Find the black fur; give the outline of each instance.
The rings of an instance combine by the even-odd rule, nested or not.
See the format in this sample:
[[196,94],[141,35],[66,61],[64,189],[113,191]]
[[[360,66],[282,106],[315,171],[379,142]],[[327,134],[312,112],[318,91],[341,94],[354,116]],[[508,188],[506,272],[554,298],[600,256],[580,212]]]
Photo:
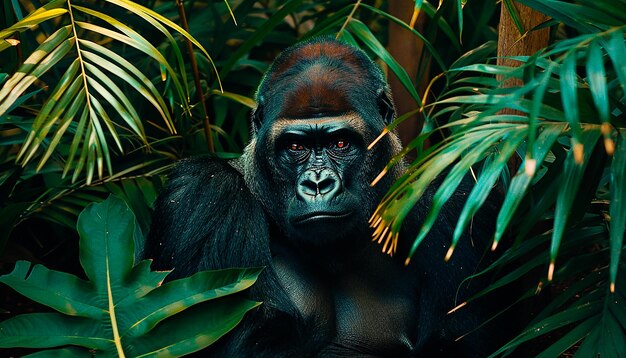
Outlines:
[[[477,328],[487,317],[483,308],[471,305],[451,314],[445,314],[484,284],[477,281],[461,286],[462,280],[478,269],[484,250],[493,230],[496,208],[490,203],[477,215],[449,263],[442,262],[458,216],[471,185],[471,179],[463,183],[408,266],[404,268],[403,261],[432,200],[436,185],[431,188],[413,210],[401,232],[399,252],[392,258],[381,253],[380,246],[371,242],[371,233],[367,220],[388,188],[406,169],[400,162],[373,189],[369,184],[400,149],[398,137],[392,132],[371,151],[365,148],[393,118],[394,110],[381,72],[362,51],[328,38],[320,38],[296,46],[282,53],[265,76],[257,93],[258,106],[253,115],[253,139],[240,160],[230,163],[214,158],[189,159],[181,161],[170,174],[169,184],[157,199],[152,227],[145,247],[145,256],[154,259],[156,268],[174,269],[173,277],[186,276],[199,270],[233,267],[266,266],[265,271],[247,295],[265,304],[245,318],[241,325],[209,349],[209,353],[222,357],[377,356],[485,356],[497,341],[498,332]],[[341,118],[355,118],[350,129]],[[330,218],[308,215],[330,211]],[[468,337],[455,342],[456,338],[475,330]],[[347,134],[328,134],[338,129]],[[338,121],[323,121],[336,116]]]

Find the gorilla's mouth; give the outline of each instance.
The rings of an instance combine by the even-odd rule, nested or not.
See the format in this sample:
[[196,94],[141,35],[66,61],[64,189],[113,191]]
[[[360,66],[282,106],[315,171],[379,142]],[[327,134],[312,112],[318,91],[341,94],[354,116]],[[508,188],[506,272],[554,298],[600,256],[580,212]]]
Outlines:
[[295,225],[301,225],[322,222],[330,222],[344,220],[354,213],[351,211],[336,212],[324,211],[314,211],[297,217],[292,219],[292,223]]

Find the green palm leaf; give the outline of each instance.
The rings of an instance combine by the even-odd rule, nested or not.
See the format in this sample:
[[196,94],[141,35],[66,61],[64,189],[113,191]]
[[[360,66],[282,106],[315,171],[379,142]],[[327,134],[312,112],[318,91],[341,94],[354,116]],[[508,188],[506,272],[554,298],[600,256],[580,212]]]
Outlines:
[[[516,239],[515,246],[488,268],[472,277],[504,269],[506,273],[473,299],[515,283],[550,262],[547,278],[540,279],[539,287],[528,288],[520,300],[530,298],[554,277],[567,287],[521,334],[493,355],[507,353],[521,345],[549,333],[555,337],[540,356],[557,356],[577,345],[579,356],[619,356],[626,353],[626,323],[623,298],[626,284],[623,251],[626,216],[624,208],[626,155],[624,151],[626,67],[626,46],[623,14],[613,8],[625,2],[584,1],[579,2],[519,0],[553,17],[552,23],[565,23],[581,33],[558,42],[534,55],[514,58],[522,63],[520,67],[512,68],[466,60],[481,50],[470,51],[443,73],[447,81],[437,99],[423,106],[427,123],[440,123],[437,127],[425,126],[421,135],[408,145],[404,152],[416,148],[419,152],[405,176],[392,186],[372,217],[375,238],[382,242],[396,237],[406,216],[436,178],[443,177],[434,195],[431,208],[418,233],[408,259],[427,235],[443,206],[451,198],[462,177],[476,173],[475,184],[465,203],[455,230],[448,255],[498,179],[503,178],[504,200],[497,218],[493,250],[511,227]],[[444,139],[427,150],[422,150],[422,143],[435,133],[444,133]],[[500,83],[508,78],[517,78],[524,82],[518,88],[500,88]],[[517,171],[509,183],[506,163],[517,156]],[[501,114],[502,110],[516,110],[518,115]],[[605,11],[614,11],[604,18]]]
[[[61,27],[44,41],[26,60],[16,73],[8,79],[0,90],[0,119],[12,109],[25,91],[52,69],[61,70],[63,74],[43,104],[18,155],[18,159],[24,166],[38,157],[37,170],[42,170],[59,145],[67,141],[71,142],[65,161],[64,173],[73,172],[72,179],[77,180],[85,169],[87,183],[91,182],[96,175],[101,178],[106,170],[109,174],[113,174],[110,145],[114,143],[118,153],[124,152],[123,136],[135,137],[147,148],[148,142],[138,105],[126,88],[131,88],[151,105],[161,117],[170,133],[176,133],[171,111],[156,86],[132,63],[94,40],[103,37],[124,44],[129,48],[147,55],[163,69],[173,84],[181,104],[188,109],[189,94],[182,55],[174,38],[165,26],[177,31],[197,45],[208,58],[208,53],[185,31],[177,25],[151,10],[129,1],[119,0],[107,0],[142,19],[148,24],[164,34],[174,50],[176,61],[176,69],[169,63],[157,48],[136,31],[102,11],[76,4],[71,1],[54,1],[37,10],[11,27],[0,32],[0,39],[4,39],[18,31],[24,31],[44,21],[69,15],[69,24]],[[74,59],[67,65],[67,58]]]

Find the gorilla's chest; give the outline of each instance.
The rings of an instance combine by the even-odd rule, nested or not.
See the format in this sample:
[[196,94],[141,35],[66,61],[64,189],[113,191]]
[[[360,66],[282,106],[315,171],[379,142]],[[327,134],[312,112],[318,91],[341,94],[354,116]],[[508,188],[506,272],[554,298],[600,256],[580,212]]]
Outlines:
[[378,253],[369,260],[351,265],[330,274],[322,273],[317,269],[306,265],[292,257],[274,257],[275,268],[284,287],[292,301],[306,321],[312,332],[307,332],[319,342],[322,356],[361,356],[365,355],[382,356],[407,356],[414,345],[417,319],[416,306],[416,289],[410,284],[411,280],[403,280],[404,271],[382,256],[377,259]]

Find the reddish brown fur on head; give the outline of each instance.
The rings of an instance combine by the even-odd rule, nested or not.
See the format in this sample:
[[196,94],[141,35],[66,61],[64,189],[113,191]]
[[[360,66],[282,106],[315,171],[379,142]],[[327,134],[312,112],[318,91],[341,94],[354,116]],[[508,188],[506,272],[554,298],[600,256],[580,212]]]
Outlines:
[[355,73],[360,72],[365,70],[360,62],[354,55],[354,49],[338,42],[314,42],[306,44],[287,54],[275,67],[271,80],[274,81],[287,70],[291,68],[299,62],[306,61],[316,60],[322,57],[339,60],[348,68],[352,69]]
[[259,129],[266,120],[272,121],[281,118],[310,118],[342,115],[352,111],[367,119],[376,128],[384,126],[388,118],[381,118],[380,101],[386,94],[387,85],[380,70],[362,50],[328,37],[321,37],[293,46],[282,53],[269,69],[257,92],[257,108],[253,114],[255,130]]
[[319,64],[315,64],[303,72],[298,79],[297,85],[287,95],[283,108],[278,117],[304,118],[330,115],[346,113],[352,109],[349,99],[341,84],[345,79],[345,74],[342,75],[334,74],[326,68]]

